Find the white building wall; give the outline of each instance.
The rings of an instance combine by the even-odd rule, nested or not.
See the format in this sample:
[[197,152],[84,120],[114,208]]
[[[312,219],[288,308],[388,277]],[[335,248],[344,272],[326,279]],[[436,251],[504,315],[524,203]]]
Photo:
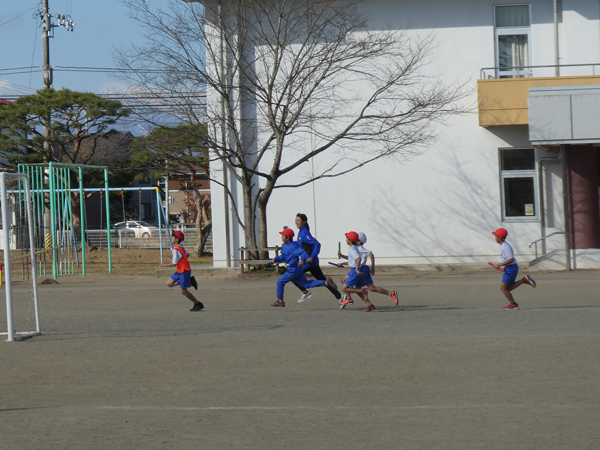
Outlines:
[[[339,242],[345,250],[344,233],[350,230],[363,231],[369,237],[367,247],[373,250],[379,264],[435,264],[484,262],[497,259],[498,247],[490,233],[501,225],[509,230],[509,240],[521,261],[532,260],[534,255],[528,244],[541,236],[540,220],[519,220],[502,221],[498,159],[498,148],[531,148],[527,126],[482,128],[478,125],[476,83],[481,68],[495,66],[493,16],[493,5],[516,3],[512,1],[464,0],[459,1],[375,0],[367,4],[373,28],[388,26],[409,29],[411,33],[434,36],[437,44],[432,60],[431,71],[439,74],[446,81],[466,82],[470,93],[469,100],[474,112],[450,120],[445,128],[440,126],[438,142],[410,162],[400,163],[390,159],[378,161],[350,174],[334,179],[321,180],[301,188],[275,190],[268,208],[269,245],[279,245],[279,232],[283,226],[293,227],[295,214],[301,212],[308,215],[312,232],[322,244],[321,260],[336,260]],[[598,37],[598,1],[582,15],[577,10],[585,1],[564,0],[564,5],[574,8],[564,12],[562,28],[567,31],[577,29],[587,36],[585,51],[571,49],[569,31],[561,39],[569,63],[588,62],[597,58],[600,41]],[[553,1],[533,0],[532,4],[532,65],[553,65],[555,56]],[[550,232],[563,226],[562,211],[562,181],[559,164],[546,163],[545,192],[549,195],[548,206]],[[218,249],[223,225],[218,193],[213,189],[213,220],[215,224],[215,265],[222,265],[222,250]],[[554,76],[554,68],[535,71],[534,76]],[[298,179],[311,170],[309,166],[291,175],[291,179]],[[570,20],[578,22],[571,27]],[[540,150],[538,156],[547,156]]]

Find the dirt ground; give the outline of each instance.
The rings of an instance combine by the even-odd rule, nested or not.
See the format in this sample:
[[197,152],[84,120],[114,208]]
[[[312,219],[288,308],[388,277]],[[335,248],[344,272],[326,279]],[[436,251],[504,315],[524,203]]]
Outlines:
[[[62,277],[57,285],[40,286],[42,335],[20,342],[0,344],[3,372],[0,384],[0,449],[345,449],[599,449],[600,385],[600,271],[586,271],[533,274],[539,288],[524,286],[514,291],[521,310],[505,312],[497,273],[491,272],[416,273],[377,275],[376,284],[399,291],[402,308],[394,306],[390,299],[377,294],[370,295],[378,310],[364,314],[358,302],[340,311],[331,293],[322,288],[313,289],[313,297],[300,305],[296,301],[299,292],[291,285],[286,289],[287,308],[274,308],[276,275],[254,274],[225,279],[196,274],[201,286],[195,294],[207,305],[203,312],[190,312],[191,303],[177,289],[167,290],[165,278],[112,274]],[[30,302],[15,305],[15,316],[31,322]]]

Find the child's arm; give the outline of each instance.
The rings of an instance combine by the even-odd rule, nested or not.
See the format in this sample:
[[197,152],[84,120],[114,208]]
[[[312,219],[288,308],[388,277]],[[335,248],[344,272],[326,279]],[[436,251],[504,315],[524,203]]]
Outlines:
[[364,275],[364,273],[360,272],[360,269],[362,260],[360,256],[356,259],[356,265],[355,269],[357,274],[360,275]]
[[[348,256],[346,255],[344,255],[339,252],[338,252],[337,256],[344,259],[348,259]],[[339,264],[343,264],[345,263],[341,263]]]
[[372,252],[370,256],[371,264],[371,274],[374,275],[375,275],[375,260],[374,255]]
[[503,266],[505,266],[511,264],[513,261],[514,263],[515,258],[510,258],[505,261],[494,265],[495,268],[497,269]]
[[173,267],[177,266],[177,264],[169,263],[160,263],[160,267]]
[[296,253],[299,258],[298,266],[300,267],[303,266],[309,257],[309,256],[305,250],[299,245],[298,244],[298,249],[296,252]]

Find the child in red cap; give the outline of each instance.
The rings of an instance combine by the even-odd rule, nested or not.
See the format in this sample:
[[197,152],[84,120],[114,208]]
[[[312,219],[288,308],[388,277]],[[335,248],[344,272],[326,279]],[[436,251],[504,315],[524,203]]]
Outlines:
[[[342,288],[342,292],[348,296],[352,293],[358,294],[368,307],[362,312],[369,312],[376,309],[374,305],[368,300],[368,291],[365,287],[365,277],[366,273],[361,271],[362,259],[357,244],[359,241],[359,234],[353,231],[345,233],[346,243],[350,246],[348,255],[338,254],[349,261],[338,264],[338,266],[349,265],[351,269],[347,275],[342,280],[343,284]],[[340,309],[342,309],[348,304],[353,303],[350,297],[340,302]]]
[[183,233],[179,231],[173,231],[171,241],[173,246],[172,251],[172,263],[161,263],[161,267],[176,267],[177,271],[171,276],[167,284],[169,288],[178,285],[181,287],[181,293],[195,304],[190,311],[201,311],[205,306],[195,298],[187,289],[192,286],[197,290],[198,286],[196,279],[191,274],[191,267],[188,260],[189,254],[182,244],[185,238]]
[[506,229],[502,228],[498,228],[497,230],[491,233],[495,236],[496,243],[500,244],[500,254],[501,262],[492,266],[497,269],[503,270],[504,273],[502,279],[501,290],[510,303],[504,310],[517,310],[519,307],[512,295],[511,291],[515,289],[524,283],[536,288],[536,283],[529,275],[525,275],[521,280],[516,281],[519,268],[511,245],[506,240],[508,233]]
[[276,307],[285,307],[284,296],[285,284],[293,280],[298,285],[305,289],[315,287],[326,286],[330,289],[337,289],[337,286],[329,276],[324,280],[307,280],[304,274],[302,266],[305,264],[309,256],[299,243],[293,241],[295,234],[293,230],[287,227],[280,233],[283,244],[281,250],[281,254],[271,260],[273,264],[285,261],[288,270],[277,280],[277,301],[270,305]]

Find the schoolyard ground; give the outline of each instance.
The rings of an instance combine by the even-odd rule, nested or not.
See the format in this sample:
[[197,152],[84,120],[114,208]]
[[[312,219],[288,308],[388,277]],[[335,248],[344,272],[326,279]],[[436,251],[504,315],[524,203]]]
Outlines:
[[[514,292],[521,310],[505,311],[497,271],[480,271],[387,273],[374,277],[377,285],[398,290],[402,308],[379,294],[370,294],[377,311],[363,314],[359,300],[340,312],[334,297],[324,288],[313,289],[313,297],[302,304],[295,302],[300,292],[289,284],[286,290],[286,308],[274,308],[276,275],[256,274],[225,278],[196,274],[201,287],[195,293],[206,306],[204,312],[190,312],[191,303],[176,289],[166,289],[166,277],[97,274],[59,278],[59,285],[40,285],[41,337],[0,345],[2,376],[0,384],[0,449],[324,449],[598,449],[600,440],[600,271],[533,273],[539,287],[522,286]],[[23,327],[31,321],[30,301],[15,305],[16,322]]]

